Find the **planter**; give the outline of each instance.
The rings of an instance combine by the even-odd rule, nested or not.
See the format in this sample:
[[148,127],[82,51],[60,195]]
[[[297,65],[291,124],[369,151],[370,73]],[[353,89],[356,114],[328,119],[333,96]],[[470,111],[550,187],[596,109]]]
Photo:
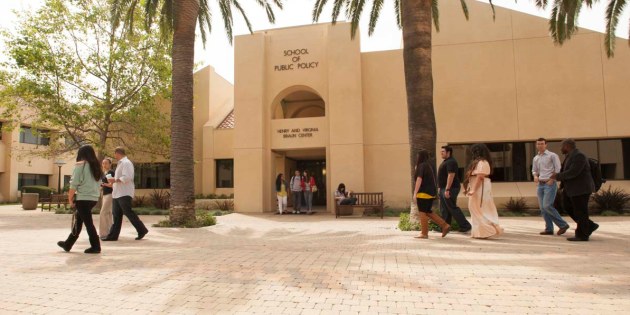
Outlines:
[[36,210],[39,202],[39,194],[37,193],[22,193],[22,204],[23,210]]

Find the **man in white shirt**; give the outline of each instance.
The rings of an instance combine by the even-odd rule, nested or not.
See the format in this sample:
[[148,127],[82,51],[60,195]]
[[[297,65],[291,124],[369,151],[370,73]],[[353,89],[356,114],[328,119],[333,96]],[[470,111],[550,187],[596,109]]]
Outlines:
[[547,150],[547,144],[545,138],[540,138],[536,141],[537,155],[533,158],[532,171],[534,181],[537,185],[537,193],[541,214],[545,221],[545,230],[539,233],[542,235],[554,235],[554,222],[559,228],[557,235],[562,235],[568,230],[569,224],[564,220],[553,206],[557,191],[556,174],[560,173],[561,169],[561,165],[559,157],[557,154]]
[[125,150],[121,147],[116,147],[114,156],[118,161],[114,178],[109,178],[108,181],[113,184],[113,190],[112,194],[113,202],[112,208],[113,218],[113,224],[107,237],[101,239],[104,241],[117,241],[121,230],[123,214],[128,218],[130,222],[135,228],[138,234],[135,240],[140,240],[149,232],[143,223],[132,209],[132,200],[135,192],[134,181],[134,168],[133,164],[126,156]]

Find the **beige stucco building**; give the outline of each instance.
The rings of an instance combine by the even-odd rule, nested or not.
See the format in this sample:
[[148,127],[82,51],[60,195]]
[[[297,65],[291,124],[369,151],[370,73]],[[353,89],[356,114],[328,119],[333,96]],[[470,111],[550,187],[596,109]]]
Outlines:
[[[195,191],[201,194],[234,194],[236,212],[270,212],[276,208],[274,181],[278,172],[290,176],[296,169],[313,171],[320,188],[314,201],[333,211],[333,192],[341,181],[353,191],[384,192],[386,206],[403,207],[409,204],[409,150],[402,50],[361,53],[360,38],[350,39],[348,23],[322,24],[256,32],[235,38],[234,85],[217,75],[210,66],[195,73]],[[610,184],[630,191],[630,110],[627,84],[630,80],[630,51],[625,40],[619,39],[615,59],[607,59],[603,47],[603,34],[583,29],[562,47],[555,46],[549,38],[546,19],[498,8],[493,22],[489,6],[476,2],[469,3],[470,21],[464,20],[458,1],[443,1],[441,5],[441,31],[433,36],[434,101],[438,132],[438,146],[452,144],[461,169],[466,165],[466,145],[479,142],[489,143],[495,164],[494,193],[499,205],[511,197],[524,197],[535,203],[535,189],[530,176],[531,160],[535,154],[533,141],[540,136],[556,141],[570,136],[579,140],[577,145],[590,156],[599,159]],[[0,164],[0,182],[5,192],[5,178]],[[557,142],[551,142],[549,148],[559,153]],[[5,161],[5,171],[11,169]]]

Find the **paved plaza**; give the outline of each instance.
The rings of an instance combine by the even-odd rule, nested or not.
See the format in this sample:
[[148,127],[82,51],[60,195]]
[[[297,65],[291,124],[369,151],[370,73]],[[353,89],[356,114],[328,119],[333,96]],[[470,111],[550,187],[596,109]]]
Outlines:
[[[538,236],[544,222],[539,218],[501,218],[507,234],[499,240],[476,240],[455,232],[442,240],[437,233],[430,233],[430,240],[413,239],[415,233],[396,230],[397,218],[335,218],[330,215],[292,216],[232,214],[218,218],[217,226],[198,229],[152,228],[144,241],[135,241],[133,228],[125,221],[119,242],[103,242],[101,255],[84,255],[83,250],[88,247],[87,235],[84,231],[72,252],[66,254],[55,244],[69,233],[70,216],[37,211],[24,211],[18,206],[0,206],[0,313],[29,313],[78,314],[97,313],[138,314],[161,313],[192,314],[246,314],[257,313],[280,314],[426,314],[486,314],[490,313],[533,314],[602,314],[625,313],[630,309],[630,217],[597,217],[601,226],[589,242],[566,242],[565,237]],[[154,223],[164,218],[159,216],[142,216],[144,223]]]

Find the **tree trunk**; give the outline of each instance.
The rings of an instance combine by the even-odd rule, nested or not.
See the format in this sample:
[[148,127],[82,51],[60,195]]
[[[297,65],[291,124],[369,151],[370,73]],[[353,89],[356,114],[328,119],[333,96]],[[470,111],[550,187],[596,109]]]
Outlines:
[[407,99],[411,174],[412,190],[414,183],[414,172],[415,160],[420,149],[427,149],[430,153],[431,157],[435,158],[436,146],[436,124],[433,105],[432,52],[432,24],[431,9],[432,1],[424,0],[402,0],[401,3],[403,40],[404,44],[403,52]]
[[195,31],[199,7],[199,2],[195,0],[180,0],[174,2],[174,26],[172,60],[172,101],[171,124],[171,164],[170,168],[171,178],[171,200],[170,219],[173,224],[178,225],[195,218],[194,201],[194,169],[193,146],[193,78]]

